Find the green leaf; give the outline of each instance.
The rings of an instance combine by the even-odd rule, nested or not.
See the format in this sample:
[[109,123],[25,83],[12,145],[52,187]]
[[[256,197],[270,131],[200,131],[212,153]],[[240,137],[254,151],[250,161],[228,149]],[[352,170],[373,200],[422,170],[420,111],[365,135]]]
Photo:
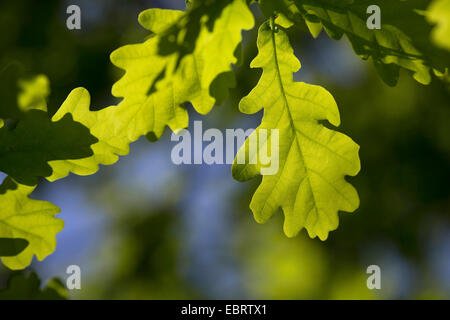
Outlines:
[[[174,58],[165,73],[174,77],[170,82],[181,81],[191,81],[192,74],[196,74],[199,78],[192,82],[196,92],[189,88],[183,92],[186,101],[191,101],[199,113],[206,114],[213,106],[217,97],[211,93],[211,87],[214,81],[224,73],[231,73],[231,64],[238,64],[237,52],[240,44],[242,31],[251,29],[254,25],[254,18],[247,5],[245,0],[214,0],[207,2],[199,1],[195,2],[192,8],[173,26],[160,36],[158,45],[160,54],[172,54]],[[234,79],[223,79],[222,83],[217,85],[222,87],[226,95],[229,87],[235,86]],[[170,41],[175,36],[176,42]]]
[[45,288],[41,289],[40,287],[41,281],[33,271],[32,273],[25,275],[18,274],[11,277],[8,281],[7,288],[0,291],[0,300],[63,300],[67,299],[67,291],[65,288],[63,283],[59,279],[55,278],[48,282]]
[[18,96],[18,103],[19,109],[23,112],[33,109],[47,111],[47,99],[50,93],[50,87],[48,78],[44,75],[38,75],[29,79],[23,80],[25,79],[19,80],[19,86],[21,90]]
[[427,17],[429,22],[436,25],[432,32],[432,39],[436,45],[437,45],[450,51],[450,0],[434,0],[431,4],[427,11]]
[[156,34],[160,34],[166,31],[173,25],[177,23],[185,14],[185,12],[179,10],[175,10],[154,8],[142,12],[139,16],[139,21],[142,26],[148,30]]
[[0,238],[16,238],[25,239],[29,244],[21,253],[16,256],[10,257],[2,257],[3,263],[9,268],[14,270],[26,268],[31,262],[34,254],[40,262],[55,250],[56,244],[56,234],[63,229],[64,222],[54,216],[59,212],[59,208],[48,202],[29,198],[29,196],[35,188],[18,184],[8,177],[5,180],[0,187]]
[[[196,110],[202,114],[208,113],[219,100],[223,100],[228,93],[228,89],[235,86],[235,80],[231,72],[231,64],[238,64],[236,52],[241,41],[241,31],[251,29],[254,25],[253,15],[244,0],[228,0],[226,1],[217,1],[220,5],[210,5],[214,10],[214,14],[204,8],[202,3],[199,7],[204,15],[193,18],[189,16],[192,11],[186,13],[188,21],[207,21],[201,25],[196,39],[181,39],[181,46],[185,45],[186,41],[194,41],[195,46],[191,54],[183,55],[184,51],[172,53],[172,59],[166,69],[165,77],[157,86],[157,90],[168,90],[181,84],[178,94],[180,102],[191,102]],[[165,46],[165,42],[159,41],[159,51],[170,51]],[[178,31],[182,35],[184,31],[189,35],[190,29]],[[179,55],[183,57],[178,65]],[[221,6],[223,6],[222,11],[218,10]]]
[[114,164],[121,156],[129,154],[129,144],[135,141],[140,137],[154,131],[162,133],[164,126],[156,121],[156,117],[165,118],[174,129],[178,127],[176,119],[184,119],[182,125],[187,125],[187,114],[184,114],[185,110],[180,108],[181,114],[176,114],[172,120],[168,119],[169,112],[154,114],[150,104],[143,105],[139,103],[134,103],[132,99],[128,99],[116,106],[111,106],[98,111],[90,111],[90,96],[88,91],[83,88],[77,88],[72,91],[56,114],[53,116],[52,121],[58,121],[68,115],[72,116],[74,120],[85,126],[98,141],[91,146],[92,150],[92,155],[78,159],[69,159],[50,161],[49,164],[53,171],[51,175],[46,178],[50,181],[54,181],[62,178],[66,176],[71,172],[79,175],[91,175],[98,171],[100,164],[105,165],[109,165]]
[[[390,85],[396,85],[400,68],[408,70],[413,74],[414,79],[423,84],[429,84],[431,80],[431,72],[435,69],[443,73],[450,60],[448,55],[434,47],[429,42],[430,29],[420,12],[426,9],[429,1],[423,0],[410,0],[406,1],[388,0],[359,0],[355,1],[333,0],[261,0],[267,11],[281,12],[297,23],[304,19],[315,38],[322,26],[331,38],[338,40],[344,35],[348,38],[355,52],[364,59],[372,58],[376,68],[385,82]],[[378,5],[381,10],[381,29],[369,30],[366,24],[369,15],[366,11],[370,5]]]
[[62,118],[57,121],[49,121],[47,113],[40,110],[30,110],[24,114],[23,118],[18,123],[16,127],[11,129],[7,126],[0,127],[0,170],[13,178],[19,183],[31,186],[36,185],[39,177],[46,177],[52,175],[52,170],[48,161],[63,159],[74,159],[86,157],[92,154],[91,145],[97,141],[90,133],[88,129],[73,120],[71,115],[67,114]]
[[[184,129],[188,124],[187,111],[181,106],[186,102],[191,102],[196,110],[202,114],[208,113],[218,100],[223,100],[224,94],[235,81],[230,78],[231,64],[237,62],[235,52],[241,40],[241,32],[253,27],[254,19],[244,0],[224,1],[223,11],[213,7],[207,7],[215,10],[214,18],[203,7],[201,11],[195,6],[186,12],[168,10],[152,9],[142,12],[139,17],[140,23],[149,30],[156,33],[163,33],[152,37],[142,44],[124,46],[112,53],[111,60],[114,65],[125,70],[125,74],[113,87],[112,92],[115,97],[123,97],[126,105],[135,107],[135,111],[146,115],[142,124],[145,134],[152,132],[157,139],[161,136],[166,125],[170,126],[172,130]],[[193,45],[192,48],[178,50],[177,38],[182,38],[181,45]],[[172,36],[176,39],[171,42]]]
[[30,243],[24,239],[22,239],[0,238],[0,257],[4,257],[15,256],[22,252],[28,245]]
[[77,159],[63,158],[59,160],[50,161],[49,164],[52,170],[52,174],[47,176],[47,180],[52,181],[63,178],[71,172],[80,175],[91,175],[98,171],[99,164],[108,165],[115,163],[118,159],[118,155],[125,155],[129,153],[129,144],[143,134],[145,130],[141,130],[140,125],[147,120],[140,112],[139,114],[140,109],[135,106],[126,107],[124,103],[115,106],[111,106],[98,111],[90,111],[90,96],[88,91],[83,88],[77,88],[72,91],[52,119],[57,122],[70,115],[73,119],[89,129],[90,133],[96,138],[96,143],[91,145],[92,152],[84,157],[80,157]]
[[[260,27],[258,39],[259,55],[252,61],[251,68],[263,68],[263,73],[259,82],[249,95],[242,100],[239,107],[242,112],[249,114],[255,113],[264,107],[264,114],[261,125],[251,134],[257,136],[262,129],[270,130],[279,129],[279,171],[273,175],[264,175],[261,183],[254,195],[250,205],[256,220],[261,223],[265,222],[281,207],[285,216],[284,231],[288,237],[295,236],[304,226],[312,239],[316,236],[323,240],[327,239],[329,231],[338,228],[338,210],[353,212],[359,205],[359,199],[356,191],[345,179],[346,175],[354,176],[360,171],[359,146],[345,135],[325,127],[319,121],[327,120],[334,126],[340,125],[340,117],[336,103],[331,94],[321,87],[293,81],[293,75],[300,67],[300,63],[296,58],[285,31],[279,26],[275,31],[267,22]],[[261,162],[261,147],[254,154],[249,147],[250,137],[239,151],[232,169],[233,177],[240,181],[246,181],[259,175],[264,166]],[[244,156],[248,159],[258,159],[256,164],[238,164],[237,159]]]

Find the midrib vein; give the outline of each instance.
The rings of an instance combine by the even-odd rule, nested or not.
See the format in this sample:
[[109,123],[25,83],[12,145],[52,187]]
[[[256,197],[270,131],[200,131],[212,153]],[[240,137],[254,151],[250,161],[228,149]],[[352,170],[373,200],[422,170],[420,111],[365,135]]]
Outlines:
[[274,29],[275,25],[273,16],[271,18],[270,23],[272,44],[273,46],[275,65],[276,69],[276,73],[280,89],[282,95],[289,119],[292,128],[294,132],[294,139],[296,139],[300,154],[302,163],[305,169],[305,173],[307,178],[314,204],[314,207],[317,215],[319,215],[317,204],[314,193],[311,183],[308,171],[308,167],[306,165],[303,154],[302,149],[297,137],[296,130],[291,112],[290,111],[289,105],[286,94],[284,88],[281,75],[280,67],[278,61],[278,56]]

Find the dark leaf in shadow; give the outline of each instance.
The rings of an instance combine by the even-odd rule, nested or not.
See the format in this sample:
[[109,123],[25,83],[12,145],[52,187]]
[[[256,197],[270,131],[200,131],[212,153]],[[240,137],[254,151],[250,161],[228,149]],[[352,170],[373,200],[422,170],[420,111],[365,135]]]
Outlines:
[[[220,17],[223,10],[232,0],[211,0],[207,1],[195,1],[185,15],[175,24],[168,28],[164,34],[162,34],[159,44],[159,54],[164,55],[169,55],[174,53],[178,53],[178,63],[182,60],[184,56],[191,53],[195,50],[196,42],[205,21],[206,21],[205,26],[211,31],[214,26],[215,20]],[[183,36],[179,37],[181,33]]]
[[0,257],[8,257],[15,256],[22,252],[28,245],[29,243],[27,240],[18,238],[12,239],[14,238],[0,238]]
[[48,163],[49,161],[56,160],[79,159],[91,156],[93,153],[90,146],[98,141],[95,137],[91,135],[89,129],[77,122],[75,122],[70,114],[65,115],[60,121],[54,122],[49,119],[47,113],[40,110],[30,110],[13,130],[5,126],[0,129],[0,171],[4,172],[19,183],[31,186],[37,184],[38,178],[52,175],[52,170]]
[[11,190],[16,190],[18,187],[17,183],[9,177],[6,177],[0,186],[0,195],[4,194],[8,191]]

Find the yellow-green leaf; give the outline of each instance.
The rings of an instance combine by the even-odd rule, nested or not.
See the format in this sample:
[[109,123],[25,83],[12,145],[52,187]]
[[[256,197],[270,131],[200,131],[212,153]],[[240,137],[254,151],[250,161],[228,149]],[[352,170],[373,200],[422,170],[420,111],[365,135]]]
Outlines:
[[[258,135],[262,129],[270,130],[279,129],[279,171],[273,175],[263,175],[262,181],[255,193],[250,205],[256,220],[261,223],[266,221],[281,207],[285,216],[284,231],[288,237],[294,236],[305,227],[312,238],[317,236],[324,241],[330,231],[338,228],[338,210],[353,212],[359,205],[359,199],[356,190],[345,179],[346,175],[354,176],[360,171],[359,146],[344,134],[328,129],[318,121],[327,120],[336,127],[340,124],[340,117],[336,103],[331,94],[321,87],[293,81],[293,75],[300,67],[300,63],[295,56],[286,34],[282,27],[272,28],[268,22],[260,27],[258,39],[259,55],[252,61],[251,68],[263,68],[263,73],[259,82],[249,95],[242,100],[239,107],[242,112],[250,114],[255,113],[264,107],[264,114],[261,125],[251,135]],[[262,149],[258,149],[255,154],[249,146],[250,137],[239,151],[232,169],[233,177],[241,182],[261,174],[263,165],[260,160]],[[237,159],[244,156],[258,160],[257,164],[238,164]]]
[[[227,2],[220,14],[212,21],[205,21],[206,13],[197,21],[200,25],[193,52],[186,54],[175,51],[167,54],[161,53],[166,33],[164,31],[174,26],[168,26],[168,21],[175,23],[178,29],[178,21],[182,19],[192,22],[192,12],[198,13],[198,11],[177,12],[172,10],[151,9],[141,13],[139,20],[142,25],[153,32],[163,34],[152,37],[142,44],[124,46],[112,53],[111,60],[116,66],[125,70],[125,75],[113,86],[112,93],[118,97],[123,97],[126,104],[135,106],[142,112],[153,114],[151,118],[153,122],[146,127],[159,139],[167,124],[174,130],[181,129],[187,126],[187,111],[181,106],[186,102],[191,102],[196,110],[202,114],[208,113],[216,103],[218,97],[223,97],[223,91],[227,91],[234,83],[227,74],[231,72],[231,64],[236,63],[235,51],[241,40],[241,32],[253,27],[254,21],[253,16],[244,0],[233,0]],[[177,37],[189,36],[186,29],[181,26],[177,33]]]
[[128,122],[129,118],[121,118],[115,111],[119,109],[119,106],[113,106],[97,111],[90,111],[90,96],[88,91],[83,88],[77,88],[72,91],[55,115],[53,116],[52,121],[58,121],[68,115],[72,115],[73,119],[89,129],[91,134],[97,138],[97,142],[92,145],[92,154],[76,159],[62,159],[48,162],[52,170],[52,174],[46,178],[50,181],[53,181],[65,177],[71,172],[80,175],[88,175],[93,174],[99,170],[99,164],[109,165],[115,163],[118,159],[118,155],[123,155],[128,154],[130,140],[126,135],[128,131],[123,128],[133,128],[133,124]]
[[[100,165],[110,165],[115,163],[120,156],[129,154],[129,144],[135,141],[140,137],[150,132],[157,132],[162,135],[165,125],[156,119],[162,119],[174,130],[179,127],[187,126],[187,115],[184,109],[173,110],[175,114],[152,109],[152,103],[143,105],[131,98],[115,106],[111,106],[98,111],[90,111],[90,94],[85,88],[77,88],[71,92],[57,113],[53,116],[52,121],[58,121],[68,115],[72,116],[74,120],[85,126],[98,141],[91,146],[93,154],[77,159],[63,159],[48,162],[53,171],[51,176],[47,177],[50,182],[67,176],[70,172],[80,175],[91,175],[98,171]],[[153,95],[150,100],[154,99]]]
[[28,196],[36,188],[18,184],[8,177],[3,183],[0,188],[0,238],[16,238],[25,239],[29,244],[22,252],[15,256],[1,258],[4,264],[9,268],[14,270],[26,268],[31,262],[34,254],[40,262],[55,250],[56,246],[56,234],[63,229],[64,222],[54,216],[59,212],[59,208],[48,202],[32,199]]

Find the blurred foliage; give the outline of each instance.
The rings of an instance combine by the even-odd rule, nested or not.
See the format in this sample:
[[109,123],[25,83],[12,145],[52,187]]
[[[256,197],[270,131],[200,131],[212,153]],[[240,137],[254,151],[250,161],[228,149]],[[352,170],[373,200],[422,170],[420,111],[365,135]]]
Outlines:
[[[183,277],[180,270],[182,244],[173,227],[177,222],[179,214],[175,209],[169,207],[160,209],[146,210],[128,207],[126,212],[121,212],[114,216],[110,229],[110,236],[106,239],[106,245],[101,254],[102,265],[108,268],[108,272],[101,271],[102,285],[95,280],[96,275],[89,279],[87,288],[80,297],[114,299],[196,299],[202,297]],[[116,205],[121,205],[116,201]]]
[[433,41],[439,46],[450,50],[450,0],[433,0],[433,1],[427,11],[427,16],[429,21],[436,24],[435,28],[432,33]]
[[[87,87],[90,91],[95,93],[94,100],[96,106],[106,106],[105,99],[110,99],[110,93],[112,77],[116,71],[111,65],[109,59],[109,53],[127,41],[136,41],[145,34],[144,30],[139,28],[136,21],[137,13],[149,7],[145,0],[130,1],[124,0],[115,0],[114,5],[110,5],[108,0],[101,0],[94,3],[87,1],[75,1],[71,4],[78,4],[83,6],[82,16],[83,26],[81,30],[68,30],[66,26],[66,9],[69,4],[61,0],[51,0],[41,3],[27,0],[21,1],[5,0],[0,3],[0,28],[9,31],[2,34],[0,44],[0,67],[1,77],[9,91],[5,90],[2,81],[2,98],[4,92],[9,93],[13,92],[19,78],[32,74],[44,74],[48,76],[52,85],[52,96],[49,107],[50,112],[54,113],[71,90],[79,86]],[[15,102],[16,97],[6,94],[8,98]],[[13,105],[11,102],[4,105]]]
[[47,111],[47,99],[50,93],[50,86],[48,78],[44,75],[38,75],[30,79],[20,80],[18,84],[21,90],[18,97],[18,106],[21,111],[26,111],[32,109],[36,109],[44,111]]

